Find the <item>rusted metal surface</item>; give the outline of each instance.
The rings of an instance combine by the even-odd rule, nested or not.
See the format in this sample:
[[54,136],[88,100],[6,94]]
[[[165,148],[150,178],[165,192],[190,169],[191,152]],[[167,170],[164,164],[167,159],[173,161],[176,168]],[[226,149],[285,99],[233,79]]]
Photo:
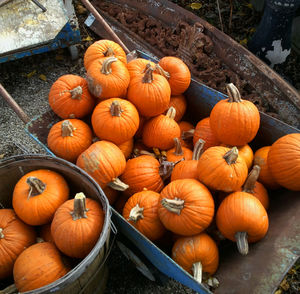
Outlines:
[[[156,19],[166,27],[173,30],[178,29],[179,25],[183,29],[182,42],[183,46],[177,50],[176,54],[192,65],[193,61],[188,61],[189,53],[196,54],[201,42],[208,47],[204,50],[211,51],[209,65],[214,66],[214,55],[216,64],[220,60],[223,62],[225,70],[225,77],[235,84],[235,81],[245,88],[251,88],[252,93],[245,98],[259,103],[260,110],[275,116],[285,122],[296,127],[300,128],[300,96],[297,90],[285,81],[269,67],[245,48],[223,33],[202,19],[167,0],[158,1],[148,0],[131,1],[123,0],[112,0],[109,5],[117,4],[123,10],[129,8]],[[168,52],[173,52],[170,48],[163,51],[157,47],[157,39],[155,46],[150,45],[152,39],[143,38],[132,31],[130,26],[126,26],[121,24],[107,12],[99,9],[99,7],[103,7],[105,1],[92,0],[92,3],[111,26],[112,28],[122,40],[129,50],[138,49],[156,57],[160,58]],[[93,22],[90,27],[100,36],[104,38],[111,38],[97,22]],[[201,25],[204,29],[204,33],[197,44],[193,43],[193,30],[198,29],[198,35]],[[220,78],[224,85],[224,77],[220,77],[214,73],[216,79]],[[208,68],[201,77],[210,73]],[[209,40],[214,45],[210,48]],[[184,27],[186,22],[190,27]],[[195,77],[198,81],[202,81]]]

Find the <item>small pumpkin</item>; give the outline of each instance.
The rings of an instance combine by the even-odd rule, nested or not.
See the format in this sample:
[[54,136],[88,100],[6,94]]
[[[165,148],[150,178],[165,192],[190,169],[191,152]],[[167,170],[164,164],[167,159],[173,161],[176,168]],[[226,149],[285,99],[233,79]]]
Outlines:
[[14,281],[17,288],[20,292],[24,292],[34,290],[40,288],[49,284],[59,279],[65,275],[70,270],[63,263],[60,252],[55,246],[54,244],[47,242],[41,242],[33,245],[24,250],[18,257],[14,265],[13,271]]
[[79,76],[71,74],[67,74],[60,77],[53,83],[50,89],[48,98],[49,104],[54,113],[56,113],[59,117],[63,119],[74,118],[82,118],[86,116],[91,113],[95,103],[94,99],[89,92],[88,88],[88,84],[86,80]]
[[131,80],[132,79],[137,76],[142,75],[143,75],[149,66],[150,66],[153,68],[155,67],[155,63],[149,60],[142,58],[138,58],[134,59],[129,62],[128,61],[127,68],[129,72]]
[[126,203],[123,209],[123,217],[132,225],[145,236],[152,241],[156,240],[162,237],[166,231],[158,216],[158,206],[160,194],[154,191],[144,190],[145,191],[138,192],[131,196]]
[[70,119],[66,120],[60,121],[53,125],[50,130],[47,139],[47,143],[50,150],[56,155],[71,162],[75,162],[78,156],[92,144],[92,132],[89,126],[84,122],[78,119]]
[[203,272],[209,275],[213,275],[216,271],[218,267],[219,263],[219,253],[218,248],[214,240],[210,236],[205,233],[201,233],[194,236],[188,237],[181,237],[177,239],[173,246],[172,251],[172,259],[178,264],[185,270],[194,276],[194,277],[200,284],[202,281]]
[[219,101],[213,108],[210,115],[210,125],[213,132],[220,142],[232,146],[243,146],[253,140],[257,133],[260,125],[260,115],[258,109],[251,101],[241,99],[238,89],[231,83],[226,86],[229,98]]
[[111,57],[111,56],[115,57],[119,60],[125,64],[127,64],[127,59],[125,51],[122,48],[119,44],[115,42],[110,40],[103,39],[95,42],[86,49],[84,56],[84,66],[87,71],[89,67],[95,60],[98,60],[107,57]]
[[248,173],[248,169],[245,160],[238,155],[238,150],[235,146],[231,149],[225,147],[217,146],[215,147],[211,147],[203,153],[198,161],[198,179],[208,187],[214,190],[219,190],[223,191],[228,192],[236,191],[241,188],[247,177]]
[[115,97],[125,97],[126,95],[127,88],[129,84],[130,78],[126,65],[114,57],[109,57],[93,61],[88,69],[87,74],[87,79],[89,91],[96,97],[102,100]]
[[102,231],[104,220],[104,213],[101,205],[96,201],[85,196],[84,193],[77,193],[74,198],[67,201],[57,209],[51,224],[51,233],[55,242],[55,244],[59,250],[68,256],[76,258],[83,258],[89,254],[97,242]]
[[93,111],[91,120],[94,132],[101,140],[105,140],[110,141],[118,145],[123,143],[129,140],[133,137],[137,130],[139,125],[139,115],[137,110],[134,105],[130,102],[124,99],[116,98],[112,98],[103,101],[98,104]]
[[13,208],[19,218],[29,225],[41,225],[50,223],[57,208],[69,198],[69,188],[65,179],[58,173],[51,170],[39,169],[30,172],[21,177],[14,188],[12,202]]
[[272,175],[278,184],[279,183],[283,187],[290,190],[296,191],[300,191],[300,133],[292,133],[281,137],[274,142],[271,147],[268,154],[267,163]]
[[34,228],[22,222],[16,215],[13,209],[6,209],[2,208],[4,209],[0,209],[0,280],[7,278],[12,275],[13,271],[13,266],[16,259],[21,254],[23,250],[35,243],[36,239],[36,234]]
[[173,162],[177,162],[183,160],[191,160],[193,155],[193,152],[189,149],[185,147],[182,146],[179,138],[174,138],[175,146],[167,151],[166,153],[167,161]]
[[162,58],[161,58],[157,66],[156,67],[156,71],[166,77],[170,85],[171,89],[171,94],[173,95],[177,95],[181,94],[185,92],[189,86],[191,81],[191,74],[189,69],[187,65],[180,58],[172,56],[166,56]]
[[158,214],[161,221],[167,229],[177,234],[184,236],[191,236],[199,233],[206,229],[212,221],[214,214],[214,201],[210,192],[205,186],[195,179],[181,179],[172,181],[164,187],[160,194],[160,202],[158,208]]
[[133,151],[134,145],[134,139],[132,138],[128,140],[118,145],[118,146],[123,153],[126,159],[130,159],[129,158],[131,155]]
[[170,107],[174,107],[176,111],[176,114],[174,120],[177,122],[179,122],[182,118],[186,111],[187,106],[187,102],[184,96],[184,95],[180,94],[182,95],[171,96],[169,105],[169,109]]

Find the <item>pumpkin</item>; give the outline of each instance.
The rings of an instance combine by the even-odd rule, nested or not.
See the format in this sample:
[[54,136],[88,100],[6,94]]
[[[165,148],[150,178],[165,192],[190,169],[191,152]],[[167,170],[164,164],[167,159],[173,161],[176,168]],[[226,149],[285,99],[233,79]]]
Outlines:
[[172,96],[171,96],[169,105],[169,109],[170,107],[174,107],[176,111],[176,114],[174,120],[177,122],[179,122],[182,118],[186,111],[187,105],[187,103],[185,97],[181,94],[182,95]]
[[166,153],[167,161],[174,162],[180,161],[183,160],[188,160],[192,159],[193,153],[191,150],[185,147],[181,146],[181,143],[179,138],[174,138],[175,146],[167,151]]
[[60,77],[53,83],[50,89],[48,97],[49,104],[54,113],[58,115],[61,119],[74,118],[82,118],[90,114],[93,108],[95,103],[94,99],[91,95],[88,90],[88,85],[87,81],[83,78],[76,75],[68,74]]
[[210,126],[210,119],[211,118],[207,117],[198,122],[194,130],[193,139],[193,143],[195,144],[200,138],[204,140],[205,142],[205,144],[203,150],[204,151],[209,148],[212,147],[220,145],[220,141],[217,139]]
[[153,73],[153,68],[149,65],[143,75],[138,75],[132,78],[129,85],[127,93],[127,97],[129,101],[133,103],[139,111],[140,115],[148,117],[156,116],[163,113],[167,109],[170,102],[171,92],[169,84],[167,80],[162,76],[158,74]]
[[134,105],[130,102],[124,99],[116,98],[112,98],[103,101],[96,106],[92,114],[91,120],[94,132],[101,140],[105,140],[110,141],[118,145],[123,143],[129,140],[133,137],[137,130],[139,125],[139,115],[137,110]]
[[84,122],[80,120],[76,119],[70,119],[66,120],[60,121],[53,125],[50,130],[47,139],[47,143],[50,150],[56,155],[62,158],[71,162],[75,162],[78,156],[92,144],[92,132],[89,126]]
[[189,69],[187,65],[179,58],[172,56],[166,56],[162,58],[161,58],[157,66],[156,67],[156,71],[163,75],[165,77],[166,77],[170,85],[171,89],[171,94],[174,95],[178,95],[184,93],[189,86],[191,81],[191,74]]
[[186,121],[180,121],[178,124],[180,128],[181,132],[181,136],[180,139],[182,146],[186,147],[192,150],[194,146],[193,142],[194,128],[193,124],[190,123]]
[[200,284],[202,281],[202,276],[204,272],[209,275],[213,275],[216,271],[218,267],[219,263],[219,253],[218,248],[214,240],[210,236],[205,233],[201,233],[194,236],[188,237],[181,237],[177,239],[172,248],[172,259],[178,264],[185,270],[194,276],[194,277]]
[[121,183],[118,178],[123,172],[125,168],[126,164],[126,160],[124,155],[120,149],[113,143],[108,141],[103,140],[94,143],[78,157],[76,164],[78,166],[84,170],[95,179],[102,188],[108,185],[112,185],[116,189],[124,190],[128,187]]
[[20,292],[24,292],[33,290],[47,285],[57,280],[65,275],[69,270],[63,263],[60,253],[53,243],[46,242],[37,243],[29,247],[22,252],[18,257],[14,265],[13,271],[14,281],[17,288]]
[[268,166],[273,176],[277,183],[286,188],[293,191],[300,191],[300,133],[291,133],[293,134],[288,134],[276,140],[272,145],[269,151],[267,161]]
[[77,193],[74,198],[67,201],[57,209],[51,224],[51,233],[55,242],[55,244],[59,250],[68,256],[76,258],[83,258],[89,254],[97,242],[102,231],[104,220],[104,213],[100,204],[95,200],[88,198],[87,199],[83,193]]
[[48,224],[47,224],[40,226],[38,230],[39,234],[39,235],[42,239],[45,242],[49,242],[54,244],[54,240],[51,233],[51,223],[50,223]]
[[267,234],[269,224],[267,212],[259,200],[251,194],[244,192],[234,192],[225,198],[221,203],[216,214],[216,223],[219,230],[224,237],[234,242],[237,242],[238,251],[243,255],[247,255],[249,250],[248,243],[256,242],[263,238]]
[[214,214],[214,201],[210,192],[205,186],[195,179],[180,179],[171,182],[163,188],[160,194],[160,202],[158,208],[158,214],[161,221],[167,229],[177,234],[184,236],[191,236],[199,233],[206,229],[212,221]]
[[2,208],[4,209],[0,209],[0,280],[7,278],[12,275],[14,262],[24,249],[35,243],[36,239],[36,234],[34,228],[22,222],[16,215],[13,209],[6,209]]
[[231,83],[227,85],[227,90],[229,98],[219,101],[213,108],[210,114],[210,125],[213,132],[220,142],[232,146],[241,146],[245,145],[254,139],[258,131],[260,123],[260,115],[256,106],[250,101],[241,99],[238,89]]
[[255,165],[259,165],[261,169],[260,172],[258,180],[260,182],[269,189],[276,189],[280,188],[280,186],[275,180],[269,168],[267,160],[268,158],[269,151],[271,147],[272,146],[266,146],[259,148],[254,154],[254,158],[253,160]]
[[88,69],[87,74],[87,78],[88,86],[89,90],[93,95],[102,100],[115,97],[125,97],[127,88],[129,84],[130,78],[126,65],[114,57],[109,57],[93,61]]
[[154,147],[158,148],[162,150],[166,150],[171,149],[174,145],[174,138],[179,138],[181,133],[179,127],[177,123],[174,119],[176,111],[172,106],[168,111],[166,115],[161,114],[148,120],[145,124],[143,130],[143,134],[142,139],[144,144],[148,147]]
[[32,226],[50,223],[57,208],[69,198],[69,188],[65,179],[59,174],[51,170],[39,169],[27,173],[19,179],[14,188],[12,200],[13,209],[14,209],[18,217],[26,223]]
[[131,80],[132,79],[137,76],[139,75],[143,75],[148,67],[150,66],[153,68],[155,67],[155,63],[149,60],[142,58],[138,58],[134,59],[129,62],[128,61],[127,68],[129,72]]
[[84,56],[84,66],[86,70],[88,70],[90,65],[95,61],[106,57],[111,57],[111,56],[115,57],[119,60],[125,64],[127,64],[127,59],[126,54],[122,48],[119,44],[115,42],[110,40],[103,39],[95,42],[86,49]]
[[123,209],[123,217],[133,226],[140,232],[150,240],[153,241],[158,239],[162,237],[165,233],[165,229],[158,217],[158,206],[160,195],[159,193],[153,191],[143,190],[145,191],[138,192],[131,196],[126,203]]
[[119,191],[109,187],[110,186],[107,186],[103,188],[103,191],[106,196],[108,200],[110,205],[114,204],[119,197]]
[[146,117],[139,115],[139,125],[138,129],[135,134],[134,138],[139,139],[143,138],[142,137],[143,129],[145,123],[147,119]]
[[204,144],[205,146],[205,141],[201,139],[199,139],[196,143],[194,149],[191,160],[184,160],[177,163],[174,167],[171,176],[171,181],[173,181],[179,179],[185,179],[189,178],[194,179],[198,179],[198,161],[201,155],[202,155]]
[[142,155],[135,158],[130,159],[127,161],[125,169],[121,176],[121,180],[128,185],[129,185],[128,192],[129,193],[133,194],[141,191],[145,188],[152,191],[160,192],[164,185],[163,181],[160,175],[160,164],[158,160],[153,157],[149,155]]
[[128,140],[118,145],[118,146],[123,153],[126,159],[128,159],[131,155],[133,151],[134,143],[134,139],[132,138]]
[[[248,169],[250,169],[252,165],[254,156],[253,152],[251,148],[248,144],[245,144],[247,145],[241,146],[236,147],[238,148],[239,156],[241,156],[245,161],[247,165]],[[225,144],[221,144],[220,146],[224,146],[230,148],[234,147]]]
[[203,183],[209,188],[215,190],[219,190],[223,191],[228,192],[236,191],[241,188],[247,177],[248,173],[248,169],[245,160],[238,155],[238,150],[235,146],[231,149],[226,147],[218,146],[214,146],[216,147],[211,147],[204,152],[199,159],[198,164],[198,176],[199,180]]

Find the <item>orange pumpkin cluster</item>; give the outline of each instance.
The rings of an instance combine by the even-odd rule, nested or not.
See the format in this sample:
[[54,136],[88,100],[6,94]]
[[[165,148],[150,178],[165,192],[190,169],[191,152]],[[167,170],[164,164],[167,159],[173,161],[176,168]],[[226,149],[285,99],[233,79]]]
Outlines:
[[[232,83],[227,85],[228,99],[221,100],[213,108],[209,116],[192,123],[188,119],[185,93],[191,81],[190,71],[182,60],[171,56],[163,57],[157,64],[139,57],[127,63],[125,53],[119,45],[109,40],[100,40],[91,45],[85,53],[84,62],[87,73],[86,78],[66,75],[58,79],[53,85],[49,94],[49,102],[52,110],[64,120],[51,128],[48,138],[48,146],[56,155],[74,162],[92,176],[99,184],[116,210],[149,240],[161,245],[165,236],[171,236],[172,258],[201,282],[203,273],[209,276],[215,274],[219,261],[217,232],[236,243],[241,254],[248,254],[248,243],[258,241],[266,235],[269,223],[267,211],[269,205],[268,190],[283,187],[293,190],[300,190],[300,134],[290,134],[278,139],[272,146],[263,146],[254,152],[250,146],[260,127],[260,113],[252,102],[242,99],[238,90]],[[82,125],[75,124],[80,120]]]
[[69,186],[63,176],[53,170],[39,169],[27,173],[19,179],[14,188],[12,199],[12,209],[0,209],[0,280],[13,276],[16,288],[21,292],[29,291],[40,288],[53,282],[67,274],[72,269],[63,261],[69,258],[84,258],[93,249],[101,234],[104,221],[104,213],[101,205],[95,200],[88,198],[82,193],[77,193],[74,199],[69,199]]

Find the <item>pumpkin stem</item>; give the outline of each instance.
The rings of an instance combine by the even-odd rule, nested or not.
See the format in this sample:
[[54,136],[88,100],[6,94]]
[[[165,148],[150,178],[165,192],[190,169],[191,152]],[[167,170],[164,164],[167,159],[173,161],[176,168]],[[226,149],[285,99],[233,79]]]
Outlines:
[[110,47],[109,46],[105,52],[104,51],[104,56],[107,57],[114,56],[114,52],[112,48]]
[[110,110],[112,116],[116,116],[120,117],[123,111],[119,102],[117,101],[113,101],[111,105]]
[[144,209],[143,207],[139,207],[139,204],[136,205],[136,206],[131,209],[128,220],[129,221],[137,222],[139,219],[143,219],[144,217],[143,213]]
[[220,282],[219,282],[217,278],[213,277],[209,277],[206,283],[211,287],[215,289],[215,288],[219,287]]
[[195,263],[194,262],[192,269],[194,279],[200,283],[202,283],[202,265],[200,261],[199,261]]
[[64,137],[72,137],[73,135],[73,133],[76,129],[69,120],[64,120],[61,125],[61,136]]
[[244,184],[243,188],[243,192],[245,192],[253,194],[254,192],[255,184],[259,176],[261,168],[257,165],[254,165],[247,178]]
[[155,72],[156,71],[161,75],[165,77],[167,79],[171,78],[170,77],[170,73],[166,71],[158,64],[156,64],[155,68]]
[[191,129],[187,131],[183,131],[181,135],[181,138],[184,140],[186,140],[193,137],[194,136],[194,132],[195,130],[193,129]]
[[249,247],[247,237],[247,232],[238,232],[235,234],[236,244],[237,242],[238,251],[243,255],[247,255],[249,251]]
[[225,154],[223,157],[226,161],[228,165],[234,164],[236,161],[238,157],[238,148],[236,147],[234,147],[227,152]]
[[68,91],[71,93],[71,98],[74,99],[81,99],[82,93],[82,88],[81,86],[77,86],[77,87],[71,90]]
[[113,181],[110,182],[106,185],[113,189],[119,191],[124,191],[129,188],[129,185],[128,185],[123,182],[118,178],[114,178]]
[[3,233],[3,229],[1,227],[0,230],[0,239],[3,239],[5,237]]
[[103,61],[102,67],[101,70],[102,75],[103,74],[108,75],[112,73],[111,65],[112,63],[117,61],[118,59],[114,57],[109,57],[107,58]]
[[142,83],[152,83],[153,81],[153,73],[154,69],[152,68],[150,63],[148,64],[147,64],[145,69],[145,73],[142,80]]
[[30,198],[30,197],[39,195],[43,193],[46,187],[46,183],[45,185],[42,181],[35,177],[29,177],[26,179],[26,183],[30,186],[30,188],[27,199],[28,201]]
[[161,201],[162,206],[166,208],[168,211],[178,214],[176,215],[180,215],[181,213],[181,211],[184,207],[184,200],[182,200],[178,198],[171,199],[163,198]]
[[200,156],[202,155],[204,146],[206,142],[202,139],[200,138],[195,144],[192,157],[192,160],[199,160]]
[[172,119],[174,119],[176,115],[176,110],[172,105],[168,110],[166,114],[166,116]]
[[177,156],[185,154],[184,153],[179,138],[174,138],[175,147],[175,151],[172,153]]
[[241,96],[239,91],[236,86],[232,83],[230,83],[226,85],[226,88],[229,99],[228,102],[239,102],[237,103],[242,102]]
[[72,215],[72,219],[75,221],[82,218],[87,218],[86,212],[89,210],[86,207],[86,197],[82,192],[75,194],[74,203],[74,209],[69,213]]

